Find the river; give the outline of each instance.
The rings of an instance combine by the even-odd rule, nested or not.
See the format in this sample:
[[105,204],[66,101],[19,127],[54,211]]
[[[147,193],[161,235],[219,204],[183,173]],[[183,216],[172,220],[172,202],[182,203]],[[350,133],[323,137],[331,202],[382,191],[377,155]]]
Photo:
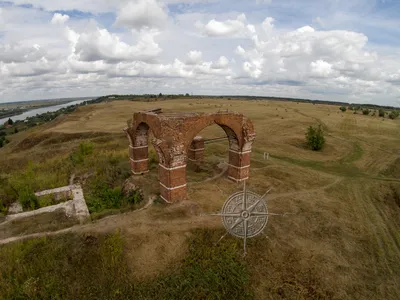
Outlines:
[[65,107],[82,103],[83,102],[93,100],[91,99],[86,99],[84,100],[78,100],[58,105],[51,106],[34,109],[29,110],[21,114],[10,117],[6,117],[7,118],[0,119],[0,124],[3,124],[10,118],[14,121],[25,120],[26,118],[35,116],[38,114],[42,114],[48,112],[53,112]]

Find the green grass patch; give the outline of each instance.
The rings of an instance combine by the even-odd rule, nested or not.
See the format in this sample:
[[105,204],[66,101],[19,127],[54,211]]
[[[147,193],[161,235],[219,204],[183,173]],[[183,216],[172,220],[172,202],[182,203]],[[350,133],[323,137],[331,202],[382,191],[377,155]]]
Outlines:
[[247,268],[241,256],[241,246],[240,241],[233,241],[227,238],[216,246],[212,243],[218,241],[222,231],[195,230],[189,240],[189,253],[182,262],[170,268],[168,273],[160,275],[153,279],[143,282],[133,281],[125,257],[123,240],[119,232],[111,235],[81,235],[67,234],[62,236],[24,241],[0,247],[0,299],[7,299],[251,299],[253,295],[249,287],[249,277]]
[[181,266],[169,274],[164,274],[151,281],[136,287],[135,295],[135,299],[251,299],[253,295],[249,287],[249,275],[246,266],[241,257],[242,251],[242,245],[239,240],[225,239],[216,246],[214,244],[220,237],[223,233],[222,231],[206,230],[195,230],[193,235],[189,241],[189,252]]
[[68,191],[69,192],[64,192],[46,195],[38,197],[39,205],[41,207],[51,206],[54,205],[71,200],[73,200],[73,198],[72,193]]
[[129,299],[134,287],[129,281],[128,271],[123,256],[123,243],[120,234],[116,234],[107,236],[88,235],[84,236],[69,234],[52,238],[43,238],[16,243],[0,248],[0,299]]
[[364,152],[362,148],[359,143],[354,143],[353,146],[353,150],[347,155],[339,160],[339,162],[344,163],[351,163],[356,161],[362,158]]

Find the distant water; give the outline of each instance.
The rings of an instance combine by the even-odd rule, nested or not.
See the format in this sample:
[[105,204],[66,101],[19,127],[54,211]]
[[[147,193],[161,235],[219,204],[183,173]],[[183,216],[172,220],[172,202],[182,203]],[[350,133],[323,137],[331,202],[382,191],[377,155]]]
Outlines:
[[6,117],[7,118],[0,119],[0,124],[3,124],[10,118],[14,121],[25,120],[26,118],[35,116],[38,114],[42,114],[48,112],[54,112],[60,109],[68,106],[73,105],[79,104],[83,102],[93,100],[91,99],[88,99],[84,100],[78,100],[58,105],[40,108],[29,110],[21,114],[10,117]]

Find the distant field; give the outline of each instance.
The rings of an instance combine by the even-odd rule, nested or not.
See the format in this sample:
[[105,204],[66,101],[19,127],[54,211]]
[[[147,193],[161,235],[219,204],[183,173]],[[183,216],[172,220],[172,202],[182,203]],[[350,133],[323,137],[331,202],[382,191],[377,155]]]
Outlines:
[[[106,184],[118,187],[129,174],[128,142],[122,130],[135,111],[159,107],[166,111],[214,112],[220,110],[240,111],[253,121],[257,135],[253,148],[251,176],[248,181],[249,189],[261,194],[272,187],[268,204],[271,212],[292,214],[270,218],[264,234],[249,241],[247,258],[242,258],[240,244],[233,237],[226,237],[220,247],[214,245],[223,233],[222,224],[218,217],[199,217],[200,213],[218,211],[228,196],[243,187],[222,177],[209,182],[204,180],[218,174],[218,163],[227,161],[227,141],[206,145],[206,166],[198,173],[188,168],[188,202],[167,206],[157,204],[139,212],[131,212],[98,220],[76,229],[77,234],[35,242],[39,257],[45,257],[46,249],[52,249],[50,256],[61,261],[59,265],[47,263],[40,267],[43,273],[59,269],[69,283],[74,274],[80,278],[73,289],[65,289],[60,295],[80,298],[91,294],[83,285],[85,277],[68,269],[65,257],[77,255],[72,264],[81,271],[90,273],[87,265],[77,262],[90,260],[86,255],[100,255],[106,240],[102,235],[120,231],[123,245],[115,250],[115,257],[103,263],[105,269],[95,268],[102,276],[92,295],[107,293],[100,285],[113,283],[120,294],[107,294],[109,298],[157,299],[157,295],[165,299],[212,299],[217,297],[231,299],[400,299],[400,119],[393,120],[340,111],[339,106],[278,101],[202,99],[193,98],[153,102],[117,101],[79,107],[77,111],[46,124],[11,136],[11,143],[0,150],[0,174],[14,184],[23,186],[25,178],[32,178],[29,184],[36,190],[66,185],[71,175],[82,176],[93,173]],[[313,152],[305,147],[304,137],[307,126],[319,124],[325,129],[326,145],[322,152]],[[133,180],[144,191],[145,197],[158,191],[156,155],[149,174]],[[20,260],[24,247],[34,247],[29,243],[0,246],[0,258]],[[93,144],[94,151],[77,164],[71,157],[82,142]],[[207,138],[224,136],[224,130],[215,125],[198,133]],[[16,271],[15,289],[24,286],[33,273]],[[37,280],[36,298],[45,298],[46,281]],[[94,192],[90,177],[84,184],[85,196]],[[211,284],[221,277],[226,278],[221,289]],[[3,295],[0,288],[0,297],[25,295],[15,293],[10,289]],[[10,279],[0,275],[0,286],[10,285]],[[56,292],[59,276],[48,281]],[[106,248],[105,257],[112,257],[114,248]],[[263,160],[263,152],[270,152],[270,160]],[[123,274],[115,270],[115,263],[122,268]],[[68,243],[73,243],[76,248],[67,248]],[[90,199],[96,205],[95,193]],[[31,261],[26,258],[27,269]],[[73,249],[89,249],[88,252]],[[133,279],[125,283],[125,277]]]

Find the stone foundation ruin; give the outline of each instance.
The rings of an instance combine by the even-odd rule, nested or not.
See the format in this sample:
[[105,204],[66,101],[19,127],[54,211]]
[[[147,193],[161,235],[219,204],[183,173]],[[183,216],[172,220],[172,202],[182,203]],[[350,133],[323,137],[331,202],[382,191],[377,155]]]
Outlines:
[[229,155],[228,178],[236,182],[244,181],[249,177],[251,148],[255,138],[254,124],[242,114],[233,112],[201,113],[163,113],[161,109],[152,110],[133,113],[133,121],[128,121],[128,128],[124,129],[130,143],[129,150],[131,169],[134,175],[146,174],[149,170],[148,159],[148,151],[149,131],[152,133],[151,142],[157,152],[159,160],[159,166],[158,171],[161,197],[167,202],[176,202],[186,199],[186,166],[187,160],[194,161],[202,160],[204,155],[204,139],[196,135],[205,128],[214,124],[219,125],[225,132],[229,141]]

